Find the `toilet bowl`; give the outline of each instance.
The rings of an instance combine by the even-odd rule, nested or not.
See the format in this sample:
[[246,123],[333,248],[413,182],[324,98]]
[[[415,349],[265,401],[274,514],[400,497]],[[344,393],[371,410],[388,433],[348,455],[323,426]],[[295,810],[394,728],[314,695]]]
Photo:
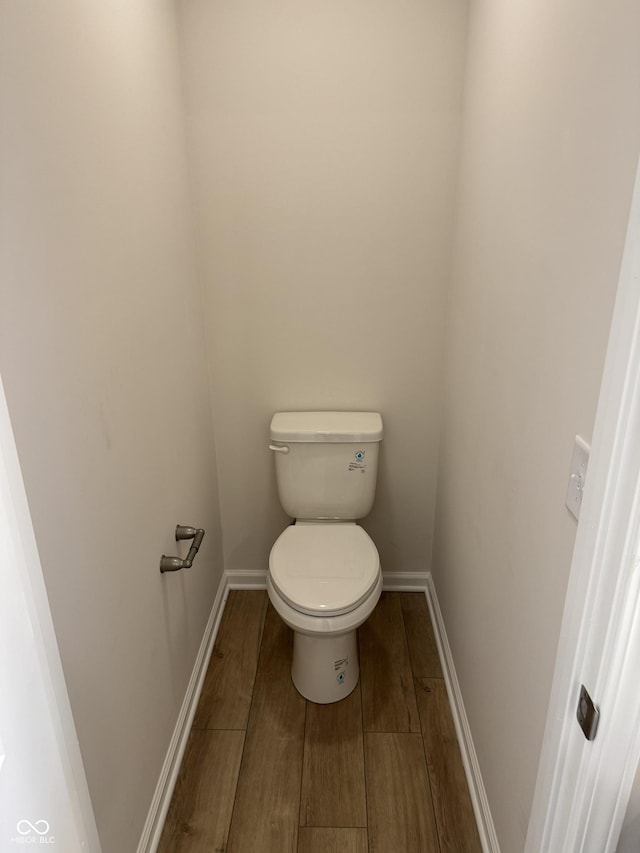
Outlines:
[[267,583],[269,598],[282,619],[294,632],[292,680],[299,692],[311,701],[323,704],[339,701],[353,691],[358,682],[359,668],[356,630],[373,611],[381,593],[382,579],[379,556],[375,544],[356,521],[369,513],[374,501],[382,423],[380,414],[373,412],[279,412],[271,420],[269,449],[274,453],[278,494],[283,508],[295,521],[278,537],[271,550]]
[[297,522],[286,528],[274,544],[270,554],[267,581],[269,598],[281,618],[294,632],[292,679],[297,690],[310,701],[325,704],[342,700],[355,689],[359,676],[359,667],[356,632],[373,611],[381,594],[382,580],[379,556],[375,545],[366,532],[354,522],[311,522]]

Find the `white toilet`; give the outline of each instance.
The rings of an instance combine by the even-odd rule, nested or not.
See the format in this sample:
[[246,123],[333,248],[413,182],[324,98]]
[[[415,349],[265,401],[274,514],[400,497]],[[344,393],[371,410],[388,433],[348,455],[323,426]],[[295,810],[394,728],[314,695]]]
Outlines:
[[278,492],[283,509],[295,520],[277,539],[270,553],[267,585],[270,601],[283,620],[294,632],[292,679],[298,691],[308,700],[323,704],[339,701],[353,691],[358,682],[359,668],[356,630],[371,614],[380,596],[382,579],[379,556],[375,544],[356,520],[368,514],[374,501],[379,446],[382,436],[382,418],[377,412],[279,412],[272,417],[270,449],[274,452]]

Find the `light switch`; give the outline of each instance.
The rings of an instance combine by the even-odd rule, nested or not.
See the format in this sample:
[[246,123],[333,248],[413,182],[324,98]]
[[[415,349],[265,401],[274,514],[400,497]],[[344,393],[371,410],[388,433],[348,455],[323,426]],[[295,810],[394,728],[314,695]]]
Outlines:
[[590,451],[590,446],[579,436],[575,436],[574,447],[572,458],[569,481],[566,496],[565,505],[576,519],[579,518],[585,482]]

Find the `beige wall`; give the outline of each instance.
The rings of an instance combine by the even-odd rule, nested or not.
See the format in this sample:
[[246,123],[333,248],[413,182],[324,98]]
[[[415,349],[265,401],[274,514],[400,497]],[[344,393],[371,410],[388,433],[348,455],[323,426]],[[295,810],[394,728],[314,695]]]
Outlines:
[[526,3],[480,0],[472,5],[456,242],[446,351],[445,396],[433,572],[502,851],[516,853],[524,847],[576,524],[563,506],[574,434],[590,440],[640,141],[637,83],[640,78],[640,8],[634,0]]
[[385,571],[426,571],[430,559],[440,404],[442,321],[449,266],[451,221],[461,100],[466,13],[464,0],[431,0],[326,2],[182,0],[178,3],[193,184],[198,205],[201,253],[208,293],[206,316],[214,406],[226,569],[266,570],[269,549],[286,522],[275,493],[272,460],[267,449],[269,420],[275,410],[333,409],[380,410],[385,426],[378,494],[375,510],[364,523],[377,542]]
[[[0,8],[1,217],[0,240],[0,362],[66,678],[104,853],[131,853],[136,849],[221,574],[221,556],[211,418],[200,298],[195,271],[172,4],[153,1],[102,3],[67,0],[53,4],[8,0]],[[208,534],[192,571],[161,577],[158,568],[161,553],[174,553],[173,529],[178,522],[205,526]]]

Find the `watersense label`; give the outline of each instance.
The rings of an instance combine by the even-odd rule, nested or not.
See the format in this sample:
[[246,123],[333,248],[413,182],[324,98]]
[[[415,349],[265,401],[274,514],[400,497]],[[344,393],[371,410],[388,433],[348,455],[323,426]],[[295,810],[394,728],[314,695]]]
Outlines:
[[348,470],[351,471],[359,471],[364,474],[366,470],[365,454],[365,450],[358,450],[354,455],[354,459],[349,463]]

